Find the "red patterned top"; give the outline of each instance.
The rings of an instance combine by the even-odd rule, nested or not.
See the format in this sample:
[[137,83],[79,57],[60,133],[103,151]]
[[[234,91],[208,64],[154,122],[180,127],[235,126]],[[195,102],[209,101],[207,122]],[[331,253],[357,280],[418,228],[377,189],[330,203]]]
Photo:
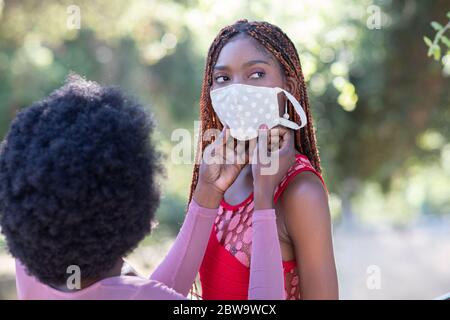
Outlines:
[[[252,227],[252,216],[254,207],[253,192],[241,204],[231,205],[222,200],[219,209],[200,270],[200,278],[202,289],[202,299],[207,300],[247,300],[250,270]],[[311,171],[319,177],[326,188],[325,184],[321,176],[313,167],[305,155],[298,154],[294,165],[289,169],[286,175],[275,190],[274,202],[276,202],[291,180],[298,174],[305,171]],[[295,300],[300,299],[299,279],[296,260],[283,261],[283,265],[285,280],[286,299]]]

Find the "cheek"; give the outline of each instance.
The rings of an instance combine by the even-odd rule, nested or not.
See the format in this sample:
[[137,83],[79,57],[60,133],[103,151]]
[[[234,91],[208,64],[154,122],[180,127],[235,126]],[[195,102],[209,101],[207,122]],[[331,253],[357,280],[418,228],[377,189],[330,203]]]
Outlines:
[[[280,75],[274,75],[275,71],[272,72],[274,73],[270,73],[274,76],[266,78],[266,84],[264,84],[264,86],[285,88],[285,85],[283,79]],[[279,93],[277,97],[278,99],[278,103],[280,112],[280,116],[284,114],[286,98],[284,94],[280,93]]]
[[287,100],[284,94],[278,94],[278,98],[279,112],[280,116],[284,115],[285,111],[285,105]]

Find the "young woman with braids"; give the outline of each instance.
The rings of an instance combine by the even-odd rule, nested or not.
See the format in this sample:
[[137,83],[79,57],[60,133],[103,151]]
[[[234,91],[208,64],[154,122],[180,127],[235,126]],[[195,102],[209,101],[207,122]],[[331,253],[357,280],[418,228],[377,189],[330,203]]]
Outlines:
[[[212,106],[211,91],[233,84],[240,84],[264,87],[280,87],[291,93],[300,103],[307,116],[307,125],[299,130],[282,129],[294,137],[292,146],[296,154],[296,160],[275,189],[266,188],[263,192],[253,189],[254,181],[251,165],[245,165],[236,179],[224,194],[200,270],[200,278],[203,299],[248,299],[247,293],[250,277],[250,265],[253,258],[251,254],[253,225],[252,216],[261,202],[276,211],[279,240],[283,261],[286,299],[338,299],[338,285],[332,244],[331,225],[326,186],[321,176],[320,162],[305,82],[298,54],[293,43],[279,28],[266,22],[251,22],[241,20],[222,29],[214,40],[208,52],[201,94],[200,106],[201,134],[209,129],[222,129],[222,124]],[[199,166],[195,165],[192,179],[190,200],[199,180]],[[301,120],[290,102],[287,107],[289,119],[299,124]],[[199,156],[203,153],[209,142],[199,139]],[[279,96],[279,108],[282,115],[286,100]]]

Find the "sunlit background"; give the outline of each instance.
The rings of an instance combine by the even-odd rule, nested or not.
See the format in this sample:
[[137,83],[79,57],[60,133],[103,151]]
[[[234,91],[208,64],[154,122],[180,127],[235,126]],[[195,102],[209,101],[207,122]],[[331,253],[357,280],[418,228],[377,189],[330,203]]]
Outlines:
[[[431,299],[450,291],[450,60],[449,1],[292,0],[224,1],[197,0],[71,1],[0,1],[0,136],[4,136],[15,113],[60,86],[68,72],[73,71],[104,84],[118,85],[137,97],[155,113],[159,130],[155,138],[167,157],[163,199],[158,214],[159,226],[128,259],[143,273],[149,274],[167,251],[183,220],[191,177],[191,164],[174,164],[169,158],[176,141],[171,141],[171,132],[179,127],[194,131],[194,120],[198,119],[198,106],[202,76],[207,49],[220,28],[242,18],[268,21],[281,27],[294,42],[299,52],[309,91],[325,180],[330,191],[330,204],[334,225],[334,241],[341,296],[345,299]],[[13,260],[7,252],[4,239],[0,237],[0,299],[16,298]],[[430,43],[441,30],[441,34],[428,54]],[[374,277],[379,277],[381,286],[374,285]],[[77,29],[77,14],[81,25]]]

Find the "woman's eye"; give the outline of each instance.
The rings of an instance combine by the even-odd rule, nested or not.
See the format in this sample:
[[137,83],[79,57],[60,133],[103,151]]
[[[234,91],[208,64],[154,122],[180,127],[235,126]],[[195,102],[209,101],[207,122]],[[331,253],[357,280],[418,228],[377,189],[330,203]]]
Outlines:
[[255,72],[249,76],[251,77],[249,78],[254,79],[258,79],[263,77],[264,76],[264,72]]
[[216,82],[218,83],[222,83],[229,80],[230,79],[226,76],[217,76],[215,79]]

